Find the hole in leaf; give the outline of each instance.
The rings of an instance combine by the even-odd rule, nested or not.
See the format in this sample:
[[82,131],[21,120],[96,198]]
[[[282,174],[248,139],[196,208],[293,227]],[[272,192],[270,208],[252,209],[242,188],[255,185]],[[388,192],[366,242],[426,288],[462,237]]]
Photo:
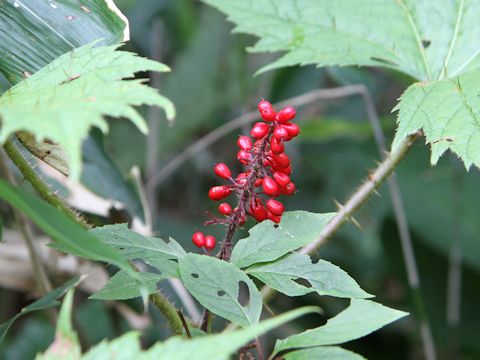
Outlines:
[[191,276],[196,279],[199,278],[199,275],[195,273],[191,273]]
[[224,296],[226,293],[226,292],[222,290],[218,290],[220,291],[217,291],[217,295],[220,297]]
[[169,244],[170,242],[170,237],[165,235],[161,235],[157,237],[160,238],[164,243]]
[[125,250],[125,248],[123,247],[119,247],[119,250]]
[[422,44],[425,49],[429,47],[431,45],[431,41],[429,40],[424,39],[423,41],[422,39]]
[[393,66],[397,66],[398,64],[390,60],[385,59],[376,57],[371,57],[370,59],[373,61],[379,62],[388,65]]
[[248,306],[250,301],[250,297],[249,288],[246,282],[242,281],[239,281],[238,285],[239,285],[237,301],[244,307]]
[[296,278],[298,279],[293,279],[293,281],[294,281],[298,284],[305,287],[310,288],[312,287],[312,285],[307,279],[301,278]]
[[279,226],[279,224],[274,224],[274,228],[277,229]]

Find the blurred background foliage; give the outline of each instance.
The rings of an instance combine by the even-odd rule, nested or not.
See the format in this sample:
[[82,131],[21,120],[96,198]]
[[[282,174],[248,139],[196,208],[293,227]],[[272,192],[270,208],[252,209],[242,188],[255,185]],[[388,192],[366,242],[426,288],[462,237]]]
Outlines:
[[[395,115],[390,112],[410,79],[396,73],[379,69],[294,67],[254,76],[256,69],[272,60],[271,55],[248,54],[244,49],[256,41],[251,37],[230,34],[232,27],[220,13],[197,2],[189,0],[117,0],[118,5],[130,20],[132,40],[126,45],[127,49],[162,61],[173,69],[152,82],[176,104],[178,115],[174,124],[168,124],[161,113],[143,108],[145,116],[151,118],[153,145],[128,122],[110,121],[110,134],[104,138],[94,133],[85,144],[83,182],[97,194],[123,202],[130,213],[143,217],[140,201],[129,178],[132,166],[139,166],[145,178],[155,173],[186,147],[224,123],[254,108],[260,97],[276,102],[317,89],[360,83],[368,87],[375,101],[386,136],[390,141],[395,129]],[[430,167],[428,148],[420,141],[396,170],[412,234],[428,318],[431,324],[439,359],[479,359],[480,299],[479,183],[480,175],[476,168],[467,173],[454,156],[445,156],[435,168]],[[358,95],[332,101],[320,101],[300,109],[298,119],[303,134],[290,144],[287,151],[293,157],[294,171],[292,178],[300,191],[295,196],[285,200],[287,210],[302,209],[317,212],[335,211],[335,200],[342,202],[350,195],[380,159],[362,100]],[[366,291],[377,295],[377,300],[388,306],[411,312],[411,316],[364,339],[345,346],[371,359],[414,359],[422,357],[421,345],[399,240],[388,192],[385,187],[355,217],[363,229],[348,224],[318,252],[318,256],[333,262],[349,272]],[[213,164],[221,161],[239,170],[235,157],[237,132],[232,132],[205,150],[198,153],[158,186],[149,200],[154,206],[153,221],[155,231],[170,235],[191,251],[195,251],[190,242],[192,232],[202,227],[206,211],[215,211],[207,196],[208,187],[216,183],[212,169]],[[87,295],[77,299],[75,321],[84,347],[89,347],[104,338],[112,338],[126,331],[131,324],[108,303],[86,299]],[[0,349],[0,359],[29,359],[53,340],[53,328],[46,315],[34,314],[18,322]],[[287,330],[317,326],[346,305],[341,300],[310,295],[300,298],[276,297],[270,307],[275,313],[306,304],[318,304],[325,309],[325,316],[305,318]],[[460,317],[458,321],[447,320],[447,288],[451,255],[456,243],[461,250],[462,268],[460,296]],[[0,288],[0,322],[10,317],[32,299],[23,293]],[[144,345],[169,335],[162,318],[154,309],[150,309],[152,319],[144,333]],[[175,301],[175,294],[165,281],[160,287]],[[140,313],[141,305],[138,301],[127,301],[127,305]],[[92,217],[99,225],[113,220],[100,217]],[[5,90],[8,84],[0,78],[0,89]],[[149,165],[147,153],[155,160]],[[220,235],[222,229],[213,229]],[[279,331],[276,336],[287,335]]]

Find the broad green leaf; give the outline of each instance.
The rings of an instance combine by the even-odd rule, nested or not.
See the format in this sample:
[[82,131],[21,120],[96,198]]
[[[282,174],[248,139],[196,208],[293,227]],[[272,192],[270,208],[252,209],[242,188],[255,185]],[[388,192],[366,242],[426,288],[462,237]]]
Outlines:
[[364,357],[348,350],[343,349],[339,347],[327,346],[323,346],[325,347],[320,347],[300,350],[291,352],[283,355],[284,360],[305,360],[322,359],[345,360],[361,360],[365,359]]
[[108,132],[108,125],[103,116],[122,117],[130,119],[142,132],[147,133],[146,123],[133,106],[146,105],[164,107],[168,118],[174,118],[174,107],[170,101],[158,94],[156,90],[145,85],[140,80],[121,80],[125,78],[130,78],[138,71],[169,71],[168,67],[157,62],[139,57],[132,53],[118,50],[119,45],[94,48],[92,43],[61,56],[48,65],[6,92],[0,99],[0,115],[2,119],[2,126],[0,130],[0,142],[4,142],[11,133],[22,130],[28,131],[35,135],[37,141],[48,139],[57,143],[63,147],[67,154],[70,174],[73,179],[77,180],[80,174],[82,141],[88,134],[91,127],[95,126],[104,132]]
[[24,79],[28,74],[32,74],[49,63],[56,58],[78,47],[99,39],[98,45],[109,45],[129,40],[129,27],[126,19],[115,6],[114,1],[104,0],[83,0],[80,4],[79,0],[49,1],[8,0],[0,2],[0,53],[6,54],[0,58],[0,70],[11,83],[16,83]]
[[[315,292],[321,295],[328,295],[337,297],[352,298],[367,298],[372,296],[360,288],[356,281],[348,275],[345,271],[325,260],[320,260],[314,264],[308,255],[294,253],[271,263],[256,265],[246,270],[248,274],[253,276],[273,288],[289,296],[300,296],[308,293]],[[310,286],[308,287],[295,281],[299,279],[304,279]]]
[[[205,307],[216,314],[240,325],[246,327],[258,323],[262,308],[262,298],[257,288],[250,278],[233,264],[208,256],[193,254],[188,254],[179,260],[179,268],[182,281],[189,292]],[[241,290],[245,292],[245,294],[241,294]],[[243,296],[246,298],[242,301]]]
[[81,354],[81,350],[77,334],[73,329],[71,317],[72,316],[73,296],[73,289],[70,289],[67,293],[63,301],[57,322],[57,325],[54,342],[50,346],[45,352],[45,353],[36,357],[39,360],[76,360],[80,358]]
[[327,223],[336,213],[317,214],[304,211],[285,212],[279,225],[268,220],[260,223],[249,230],[249,237],[238,241],[232,252],[231,262],[239,267],[246,267],[256,263],[269,262],[277,259],[290,252],[308,244],[317,238],[321,231]]
[[427,142],[431,145],[431,163],[435,164],[448,148],[462,159],[467,169],[473,164],[480,167],[480,100],[478,94],[478,84],[480,80],[480,71],[474,71],[454,78],[431,83],[417,83],[410,86],[402,96],[400,102],[396,108],[399,112],[398,119],[398,129],[392,147],[393,152],[397,149],[399,144],[404,138],[422,128]]
[[[115,275],[111,277],[107,284],[100,290],[91,296],[90,299],[113,300],[126,300],[142,296],[141,290],[142,290],[138,282],[131,278],[131,276],[123,271],[119,271]],[[139,276],[142,278],[147,289],[147,294],[149,295],[157,292],[157,283],[165,278],[164,276],[152,273],[143,272],[139,272]]]
[[111,341],[103,341],[91,349],[81,357],[82,360],[95,360],[108,359],[123,360],[138,359],[142,352],[140,345],[140,332],[131,331]]
[[352,299],[349,307],[345,310],[331,319],[323,326],[294,335],[282,340],[278,340],[275,346],[274,354],[289,349],[293,349],[326,345],[334,345],[343,343],[363,337],[407,315],[407,313],[386,307],[378,303],[368,300],[356,299]]
[[109,245],[120,251],[122,255],[129,259],[140,259],[159,270],[164,277],[179,277],[178,266],[176,261],[180,258],[184,257],[186,254],[182,247],[173,239],[167,236],[155,237],[146,237],[139,234],[128,229],[127,224],[118,224],[114,225],[109,225],[92,229],[90,232],[99,238]]
[[70,289],[74,287],[81,281],[79,277],[76,277],[71,279],[59,287],[54,289],[43,297],[37,300],[29,305],[25,307],[17,314],[12,318],[6,322],[0,325],[0,342],[3,340],[6,334],[10,327],[18,318],[31,312],[48,309],[54,307],[58,306],[60,304],[57,300],[62,296]]
[[36,197],[11,185],[0,179],[0,197],[22,212],[34,223],[54,240],[58,246],[53,246],[65,251],[86,258],[110,263],[126,271],[134,278],[140,281],[138,274],[131,267],[127,260],[115,250],[105,244],[98,238],[83,228],[77,223],[62,212],[51,205]]
[[190,340],[178,337],[174,337],[163,343],[155,345],[142,359],[149,360],[169,360],[173,359],[178,360],[225,360],[230,359],[230,355],[242,346],[264,333],[293,319],[308,313],[318,312],[318,307],[303,307],[286,313],[244,329],[233,332],[224,332],[219,334],[200,337]]

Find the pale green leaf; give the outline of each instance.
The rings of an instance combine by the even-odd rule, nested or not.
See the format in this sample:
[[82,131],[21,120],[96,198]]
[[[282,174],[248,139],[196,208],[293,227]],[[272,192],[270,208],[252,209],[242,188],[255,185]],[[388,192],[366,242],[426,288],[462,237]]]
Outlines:
[[139,359],[142,353],[140,345],[140,332],[131,331],[111,341],[103,341],[91,349],[81,357],[82,360],[100,360],[107,359],[124,360]]
[[[136,281],[132,279],[130,275],[123,271],[119,271],[115,275],[111,277],[107,284],[101,289],[90,297],[90,299],[113,300],[126,300],[142,296],[140,284]],[[166,278],[164,276],[157,274],[145,272],[139,272],[139,275],[143,280],[146,287],[146,293],[149,295],[157,292],[157,283]]]
[[157,62],[139,57],[132,53],[117,50],[118,45],[103,47],[93,47],[94,44],[88,44],[61,56],[28,78],[14,86],[0,98],[0,115],[2,119],[2,126],[0,130],[0,142],[4,142],[10,134],[22,130],[28,131],[35,135],[37,141],[48,139],[61,145],[68,155],[71,178],[77,180],[80,174],[82,141],[88,134],[91,127],[96,126],[104,132],[108,132],[108,125],[103,116],[122,117],[130,119],[143,133],[147,132],[146,123],[133,106],[148,105],[164,107],[168,118],[174,117],[174,108],[170,101],[162,96],[155,90],[145,85],[140,80],[121,80],[125,78],[130,78],[138,71],[168,71],[168,67]]
[[289,349],[327,345],[334,345],[343,343],[363,337],[407,315],[407,313],[386,307],[378,303],[368,300],[356,299],[352,299],[349,307],[345,310],[331,319],[323,326],[294,335],[282,340],[278,340],[276,344],[274,353]]
[[[205,307],[216,314],[240,325],[246,327],[258,323],[262,308],[262,298],[257,288],[250,278],[233,264],[208,256],[193,254],[188,254],[179,260],[179,268],[182,281],[189,292]],[[241,290],[245,291],[245,294],[241,294]]]
[[[315,292],[321,295],[328,295],[337,297],[352,298],[366,298],[372,296],[360,288],[356,281],[348,275],[345,271],[325,260],[320,260],[314,264],[308,255],[294,253],[271,263],[256,265],[246,270],[246,272],[273,288],[289,296],[300,296],[308,293]],[[303,279],[310,283],[310,288],[294,280]]]
[[149,237],[143,236],[129,229],[126,224],[117,224],[115,225],[109,225],[92,229],[91,232],[107,244],[115,248],[124,256],[129,259],[140,259],[159,270],[161,275],[167,277],[179,277],[178,266],[176,261],[180,258],[186,255],[185,251],[175,240],[168,236],[156,237]]
[[285,212],[280,223],[276,224],[268,220],[260,223],[249,230],[249,237],[238,241],[232,252],[231,262],[240,267],[246,267],[256,263],[267,262],[275,260],[292,251],[306,245],[316,239],[322,230],[335,213],[317,214],[304,211],[293,211],[291,212]]
[[364,357],[348,350],[343,349],[339,347],[327,346],[319,347],[295,351],[288,353],[283,356],[284,360],[310,360],[317,359],[340,360],[361,360],[365,359]]

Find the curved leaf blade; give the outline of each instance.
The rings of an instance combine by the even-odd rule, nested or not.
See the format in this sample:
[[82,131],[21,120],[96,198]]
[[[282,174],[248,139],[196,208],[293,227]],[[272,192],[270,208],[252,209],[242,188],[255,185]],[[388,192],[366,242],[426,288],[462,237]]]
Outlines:
[[323,359],[348,360],[365,360],[364,357],[351,351],[339,347],[329,346],[320,347],[295,351],[286,354],[282,357],[286,360],[300,360]]

